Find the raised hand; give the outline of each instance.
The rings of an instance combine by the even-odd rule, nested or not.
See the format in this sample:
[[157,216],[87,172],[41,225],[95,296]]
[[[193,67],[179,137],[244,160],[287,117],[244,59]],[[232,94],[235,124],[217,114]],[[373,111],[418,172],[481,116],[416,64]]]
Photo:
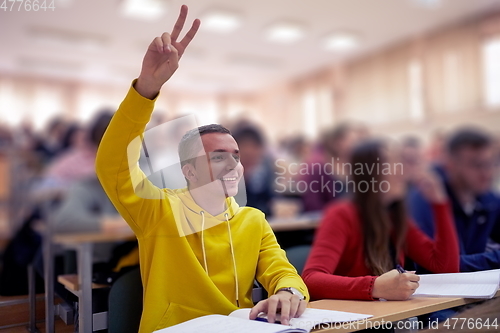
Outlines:
[[164,83],[174,74],[178,67],[178,63],[185,50],[195,35],[200,25],[200,20],[196,19],[194,20],[190,29],[184,37],[178,42],[179,35],[185,23],[188,12],[188,7],[183,4],[178,18],[171,34],[165,32],[160,37],[156,37],[149,46],[143,60],[141,73],[136,83],[135,88],[142,96],[152,99],[156,96]]
[[434,203],[442,203],[447,201],[447,195],[444,186],[442,182],[434,171],[428,170],[423,170],[417,174],[415,178],[415,182],[417,187],[423,195],[429,202]]

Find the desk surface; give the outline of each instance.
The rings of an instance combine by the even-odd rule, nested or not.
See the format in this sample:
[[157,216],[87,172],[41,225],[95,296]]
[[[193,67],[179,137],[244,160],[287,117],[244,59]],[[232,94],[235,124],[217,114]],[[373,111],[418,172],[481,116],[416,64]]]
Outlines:
[[311,215],[309,216],[299,216],[294,218],[272,219],[269,220],[269,224],[274,232],[291,231],[299,230],[316,229],[321,221],[321,216],[317,215]]
[[[112,227],[101,231],[95,232],[81,233],[55,234],[53,237],[55,243],[66,245],[72,245],[89,242],[95,243],[104,242],[112,242],[135,238],[134,234],[128,225],[120,218],[113,218],[105,221],[105,224]],[[273,219],[269,221],[271,228],[276,232],[301,230],[316,229],[320,222],[320,216],[303,216],[303,217],[280,219]]]
[[124,227],[119,228],[112,230],[104,230],[99,232],[83,233],[57,234],[53,236],[54,243],[72,246],[84,243],[116,242],[135,238],[133,231],[127,226]]
[[[376,322],[381,322],[382,318],[386,322],[392,322],[433,312],[458,306],[484,300],[458,298],[424,297],[415,297],[406,301],[362,301],[340,300],[321,300],[312,302],[308,305],[313,308],[342,311],[367,314],[374,315],[367,321]],[[320,330],[317,331],[322,333],[333,332],[350,332],[354,330],[340,327]],[[370,328],[365,324],[361,324],[359,329]],[[495,297],[500,297],[500,291],[498,291]]]

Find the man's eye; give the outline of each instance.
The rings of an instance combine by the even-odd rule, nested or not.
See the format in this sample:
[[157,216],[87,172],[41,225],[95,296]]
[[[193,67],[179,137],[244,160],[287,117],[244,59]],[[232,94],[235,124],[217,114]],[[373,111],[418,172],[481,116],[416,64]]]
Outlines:
[[238,155],[233,155],[233,157],[235,160],[235,161],[239,162],[240,158],[240,156]]
[[223,156],[221,155],[218,155],[214,156],[210,159],[213,160],[222,160],[223,158]]

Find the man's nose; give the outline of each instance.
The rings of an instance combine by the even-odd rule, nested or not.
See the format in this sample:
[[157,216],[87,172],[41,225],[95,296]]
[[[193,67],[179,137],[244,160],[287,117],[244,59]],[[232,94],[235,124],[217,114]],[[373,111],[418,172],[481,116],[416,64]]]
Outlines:
[[226,160],[228,161],[226,167],[229,170],[233,170],[236,166],[238,163],[238,161],[232,156]]

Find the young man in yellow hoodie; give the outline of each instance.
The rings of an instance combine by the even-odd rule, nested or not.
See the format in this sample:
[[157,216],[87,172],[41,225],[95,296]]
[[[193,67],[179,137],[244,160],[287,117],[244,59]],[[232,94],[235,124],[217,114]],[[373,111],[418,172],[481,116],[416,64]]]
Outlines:
[[[182,41],[177,41],[187,15],[187,6],[182,6],[180,15],[171,34],[165,33],[153,40],[145,55],[140,76],[133,84],[113,118],[99,147],[96,163],[97,174],[107,194],[119,212],[136,234],[139,244],[141,275],[144,288],[144,304],[140,332],[150,332],[208,314],[228,314],[239,307],[252,308],[249,319],[255,319],[260,312],[266,312],[271,323],[275,320],[277,311],[281,313],[281,322],[287,325],[289,318],[300,316],[305,309],[309,296],[305,285],[280,248],[262,212],[248,207],[239,207],[233,197],[237,192],[243,169],[239,161],[238,146],[228,130],[219,125],[208,125],[188,132],[178,144],[182,170],[188,184],[187,188],[178,190],[160,189],[152,185],[138,166],[142,136],[153,111],[155,101],[163,84],[171,77],[178,67],[178,61],[200,26],[200,21],[196,19]],[[254,279],[258,280],[272,296],[254,306],[251,298]]]

